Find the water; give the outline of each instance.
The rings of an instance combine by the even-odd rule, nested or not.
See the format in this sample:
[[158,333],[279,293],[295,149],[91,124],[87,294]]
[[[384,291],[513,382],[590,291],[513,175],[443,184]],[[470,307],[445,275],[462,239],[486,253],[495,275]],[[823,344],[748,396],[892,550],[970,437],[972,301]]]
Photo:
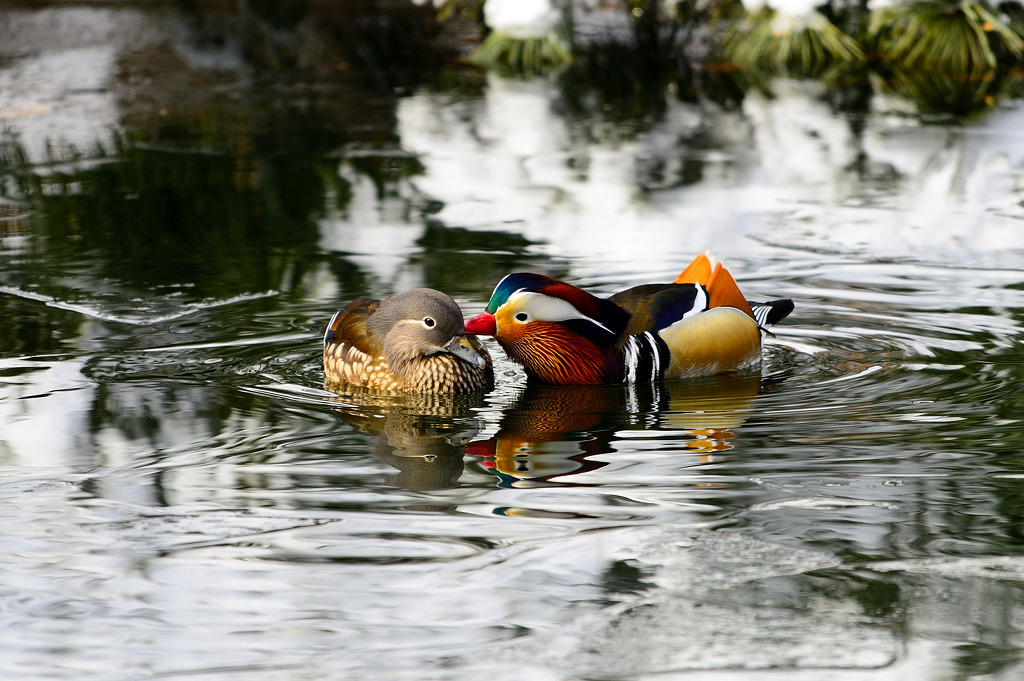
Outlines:
[[[1010,100],[974,121],[925,123],[900,97],[879,94],[861,111],[828,106],[814,83],[776,81],[774,99],[751,91],[733,105],[667,99],[657,116],[594,111],[584,86],[449,74],[453,84],[408,82],[389,66],[397,91],[345,75],[298,87],[273,73],[242,73],[230,44],[208,39],[217,18],[187,21],[170,10],[77,9],[75,21],[93,31],[59,35],[43,62],[78,55],[88,91],[2,104],[25,161],[6,165],[0,263],[0,677],[15,679],[813,679],[1015,679],[1023,672],[1024,538],[1021,507],[1024,268],[1021,106]],[[793,297],[798,308],[768,342],[761,374],[636,387],[555,388],[527,385],[518,368],[500,358],[495,391],[456,402],[359,398],[322,391],[318,331],[344,299],[426,285],[451,292],[467,313],[479,312],[500,276],[518,268],[550,272],[602,293],[671,277],[704,248],[728,261],[749,298]],[[143,40],[125,75],[109,72],[113,39],[126,22]],[[173,57],[189,67],[159,86],[130,78]],[[66,127],[67,139],[45,151],[46,132],[60,126],[68,106],[99,126]],[[4,15],[24,32],[62,14],[21,10]],[[27,56],[0,65],[0,77],[24,85]],[[161,25],[194,30],[169,48],[155,38]],[[183,95],[200,76],[221,84]]]

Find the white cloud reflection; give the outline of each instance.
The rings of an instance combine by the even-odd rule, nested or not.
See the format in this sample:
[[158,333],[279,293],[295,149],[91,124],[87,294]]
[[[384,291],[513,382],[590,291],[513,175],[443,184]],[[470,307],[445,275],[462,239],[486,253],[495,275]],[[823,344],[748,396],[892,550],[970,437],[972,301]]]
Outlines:
[[[964,250],[992,266],[1010,266],[1007,251],[1024,247],[1019,227],[1024,136],[1020,110],[1009,108],[964,126],[924,125],[890,109],[893,99],[878,98],[875,105],[888,108],[870,115],[861,134],[848,116],[833,113],[814,84],[778,80],[773,98],[750,93],[739,112],[671,101],[663,118],[633,139],[587,139],[554,106],[557,94],[554,84],[540,80],[525,82],[491,77],[482,102],[427,91],[402,101],[397,117],[403,148],[419,156],[427,171],[413,181],[420,191],[445,203],[438,217],[452,227],[514,230],[539,243],[546,254],[573,258],[579,274],[636,269],[629,264],[644,261],[644,270],[673,271],[694,252],[709,248],[722,258],[764,260],[770,243],[803,249],[837,248],[884,258],[918,257],[943,263],[962,258]],[[645,174],[651,166],[674,178],[645,192]],[[698,166],[698,176],[680,181],[682,163]]]

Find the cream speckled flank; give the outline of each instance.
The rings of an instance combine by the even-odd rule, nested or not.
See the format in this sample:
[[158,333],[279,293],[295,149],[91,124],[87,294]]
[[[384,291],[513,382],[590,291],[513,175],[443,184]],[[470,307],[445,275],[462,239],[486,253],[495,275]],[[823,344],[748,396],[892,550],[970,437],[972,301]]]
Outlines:
[[[344,342],[326,344],[323,356],[326,380],[361,386],[371,389],[417,393],[456,394],[488,389],[491,383],[488,372],[447,354],[438,354],[418,359],[414,368],[404,380],[393,374],[384,356],[373,357]],[[487,353],[481,346],[480,351]]]

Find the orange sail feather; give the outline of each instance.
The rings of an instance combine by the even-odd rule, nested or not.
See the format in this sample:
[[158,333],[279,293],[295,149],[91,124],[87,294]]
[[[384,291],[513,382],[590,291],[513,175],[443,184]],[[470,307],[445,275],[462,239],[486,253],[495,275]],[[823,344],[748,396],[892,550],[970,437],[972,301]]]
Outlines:
[[709,308],[722,307],[733,307],[742,311],[752,317],[754,316],[749,304],[744,297],[731,273],[720,262],[715,264],[713,268],[706,253],[700,253],[672,283],[696,283],[705,287],[709,295]]
[[709,259],[706,253],[701,253],[674,279],[672,283],[697,283],[705,286],[712,274],[712,267]]

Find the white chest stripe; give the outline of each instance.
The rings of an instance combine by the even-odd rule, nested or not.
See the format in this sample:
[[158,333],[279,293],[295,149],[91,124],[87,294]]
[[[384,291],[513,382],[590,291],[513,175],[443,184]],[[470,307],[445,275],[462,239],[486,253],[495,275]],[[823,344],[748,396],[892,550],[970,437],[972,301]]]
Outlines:
[[[649,331],[637,336],[630,336],[624,348],[624,356],[623,361],[625,372],[624,380],[629,383],[634,383],[638,381],[637,374],[643,360],[649,355],[650,359],[650,377],[644,377],[646,381],[657,381],[661,375],[661,357],[657,340]],[[648,348],[641,344],[646,341]]]
[[639,345],[635,336],[630,336],[627,344],[625,348],[625,354],[624,363],[626,371],[625,381],[632,384],[636,382],[636,375],[640,358],[640,350]]
[[651,347],[652,354],[651,381],[656,381],[659,377],[661,372],[660,367],[661,358],[657,341],[650,332],[646,332],[643,334]]

